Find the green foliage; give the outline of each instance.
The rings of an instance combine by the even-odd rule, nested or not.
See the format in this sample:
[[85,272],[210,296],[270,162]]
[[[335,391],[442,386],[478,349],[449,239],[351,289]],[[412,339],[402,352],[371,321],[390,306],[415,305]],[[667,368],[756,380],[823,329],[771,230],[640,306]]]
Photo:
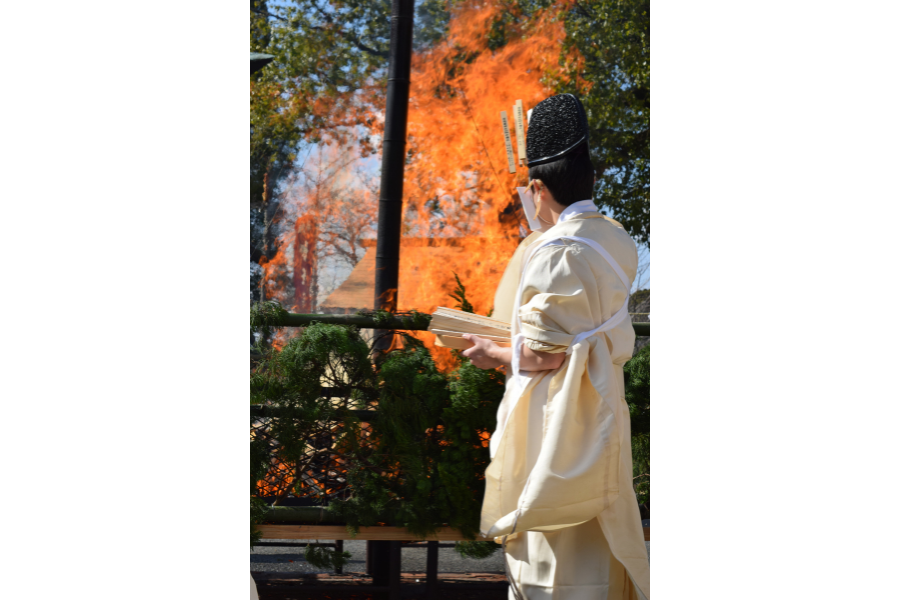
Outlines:
[[530,24],[533,18],[540,15],[541,11],[553,5],[552,0],[516,0],[508,3],[503,12],[491,24],[487,39],[488,48],[494,51],[502,47],[517,36],[527,35]]
[[261,533],[255,526],[263,523],[269,506],[259,498],[251,496],[250,501],[250,521],[251,525],[250,540],[251,549],[261,538]]
[[450,406],[444,410],[443,415],[446,436],[455,442],[456,450],[442,470],[445,482],[451,484],[449,488],[460,515],[457,526],[468,536],[473,536],[477,532],[484,489],[484,473],[490,461],[487,439],[496,427],[496,412],[505,391],[505,377],[496,370],[484,370],[476,368],[467,359],[463,359],[459,368],[450,378]]
[[[291,0],[276,3],[265,0],[251,0],[250,15],[251,51],[272,54],[276,59],[252,76],[250,122],[251,203],[262,202],[264,176],[269,174],[269,186],[275,186],[289,174],[303,144],[345,139],[347,132],[358,125],[373,127],[373,115],[383,109],[383,92],[367,98],[358,93],[372,81],[385,86],[390,38],[391,0]],[[426,0],[419,3],[414,21],[414,44],[420,50],[443,38],[449,19],[450,0]],[[353,139],[363,156],[376,152],[367,135]]]
[[[427,349],[418,344],[390,352],[374,366],[369,348],[354,327],[312,324],[279,352],[270,351],[251,378],[251,401],[279,408],[270,425],[273,438],[279,440],[278,458],[303,473],[313,456],[339,456],[346,467],[346,490],[327,500],[330,513],[347,523],[350,530],[385,523],[405,527],[417,535],[428,535],[444,524],[458,528],[469,538],[477,534],[484,491],[484,472],[489,463],[488,434],[496,428],[496,412],[504,393],[504,377],[499,371],[478,369],[464,358],[457,370],[445,375],[437,369]],[[636,492],[641,502],[649,502],[649,345],[626,365],[626,394],[632,419]],[[313,546],[307,552],[310,563],[333,567],[344,558],[329,549]],[[489,555],[497,547],[490,542],[460,544],[457,549],[464,556],[477,558]],[[251,492],[266,463],[265,447],[251,445],[252,466]],[[378,418],[365,428],[348,409],[377,406]],[[258,500],[251,507],[252,522],[257,523],[266,511]]]
[[[279,352],[271,353],[263,365],[251,375],[251,403],[278,406],[280,418],[273,419],[269,433],[282,444],[277,453],[283,461],[296,465],[299,473],[311,459],[310,446],[317,448],[330,446],[347,440],[335,440],[324,423],[341,420],[352,430],[355,425],[353,416],[347,409],[363,408],[375,389],[375,375],[369,356],[369,347],[355,328],[315,323],[305,329],[301,336],[292,340]],[[341,397],[340,403],[331,399]]]
[[466,558],[479,559],[483,559],[492,555],[498,549],[502,546],[491,541],[462,541],[456,543],[454,549],[462,556]]
[[[358,482],[354,482],[352,474],[348,479],[351,489],[358,490],[363,485],[369,488],[366,492],[368,499],[383,507],[382,519],[386,514],[397,524],[405,526],[415,533],[426,535],[442,524],[441,516],[452,510],[442,498],[442,482],[439,475],[439,465],[444,457],[437,429],[442,409],[450,402],[445,376],[438,372],[427,350],[419,346],[391,352],[381,366],[379,374],[379,418],[376,425],[377,442],[367,460],[369,467],[367,474],[357,470]],[[352,525],[369,525],[351,512],[344,510],[341,515]],[[358,517],[371,517],[367,510]]]
[[400,313],[395,315],[401,322],[402,325],[411,329],[416,329],[427,328],[431,320],[431,315],[427,313],[423,313],[413,310],[406,313]]
[[268,461],[267,450],[261,441],[251,441],[250,446],[250,461],[251,465],[250,472],[250,519],[251,529],[250,540],[251,548],[260,539],[261,534],[254,526],[262,523],[268,507],[265,502],[256,497],[257,493],[257,483],[264,476]]
[[[278,418],[271,419],[270,432],[279,441],[278,458],[304,472],[312,449],[341,456],[347,466],[347,489],[340,497],[330,499],[329,511],[346,522],[351,530],[387,521],[424,536],[447,524],[474,538],[479,526],[484,471],[490,459],[485,437],[495,427],[495,415],[504,390],[504,378],[499,372],[479,370],[465,360],[458,370],[448,375],[439,372],[426,348],[409,344],[384,356],[375,372],[368,348],[354,327],[312,324],[280,351],[270,353],[251,377],[251,401],[278,407]],[[377,404],[379,418],[366,429],[347,409]],[[312,560],[338,560],[325,549],[312,549]],[[331,396],[349,398],[344,404],[334,402]],[[487,550],[472,546],[472,556]],[[323,385],[332,389],[323,395]],[[329,429],[326,423],[339,424]]]
[[646,345],[624,366],[626,399],[631,417],[633,473],[635,489],[639,503],[648,504],[650,497],[650,346]]
[[267,327],[277,328],[285,326],[287,319],[289,313],[276,302],[270,301],[265,302],[256,303],[251,307],[250,318],[250,326],[255,330],[262,331],[262,328]]
[[369,453],[359,452],[358,463],[351,463],[347,475],[347,480],[353,486],[349,493],[329,504],[328,509],[335,517],[347,523],[348,530],[356,534],[361,526],[373,526],[384,523],[384,519],[394,520],[388,511],[393,510],[397,502],[396,494],[391,490],[391,472],[377,470],[377,465],[370,460]]
[[361,454],[359,463],[348,473],[349,495],[332,503],[330,508],[353,528],[374,525],[387,517],[392,524],[403,526],[419,535],[427,535],[443,524],[459,528],[465,535],[474,537],[478,529],[483,488],[483,473],[489,460],[488,450],[482,443],[481,434],[493,429],[496,410],[503,393],[504,381],[499,372],[478,370],[466,362],[455,372],[447,376],[438,371],[428,351],[419,345],[391,352],[382,364],[378,375],[380,392],[375,444]]
[[457,286],[450,295],[457,303],[456,308],[464,312],[474,313],[474,306],[467,300],[465,287],[462,283],[457,274],[453,273]]
[[[578,0],[565,14],[566,39],[560,59],[561,75],[555,83],[558,92],[572,92],[580,96],[588,114],[592,156],[597,172],[594,200],[602,207],[606,205],[612,217],[618,220],[638,243],[650,242],[650,0]],[[566,56],[571,49],[576,49],[585,60],[580,66]]]
[[650,433],[650,346],[646,345],[624,366],[625,378],[625,391],[631,417],[631,423],[632,433]]
[[335,549],[325,547],[315,543],[310,543],[305,547],[304,557],[310,564],[321,569],[336,570],[346,565],[351,557],[350,553],[345,551],[340,553]]
[[422,329],[426,328],[430,322],[431,318],[430,314],[420,312],[413,310],[408,312],[392,313],[382,310],[376,311],[361,311],[356,313],[357,315],[371,317],[377,327],[386,329],[395,328]]
[[456,1],[438,0],[421,0],[417,4],[414,22],[414,51],[422,51],[443,39],[449,23],[451,6],[457,3]]
[[650,500],[650,437],[649,433],[640,433],[632,436],[632,448],[633,470],[634,476],[633,483],[638,503],[648,505]]
[[260,302],[252,304],[250,312],[250,319],[251,331],[259,334],[259,341],[257,345],[261,347],[268,341],[275,329],[285,326],[287,319],[289,313],[276,302],[270,301],[260,303]]
[[[277,459],[293,468],[295,475],[295,492],[300,493],[301,475],[315,461],[328,460],[331,467],[336,468],[335,455],[353,452],[357,447],[360,425],[349,409],[363,407],[367,401],[365,394],[375,390],[375,373],[368,355],[370,350],[355,328],[320,324],[313,324],[305,329],[301,337],[293,339],[279,352],[269,350],[258,368],[251,375],[251,404],[269,404],[279,410],[278,417],[271,420],[269,434],[281,444],[276,451]],[[251,473],[251,495],[256,494],[255,482],[261,479],[270,458],[268,449],[253,441],[251,445],[251,467],[258,470]],[[260,499],[251,497],[251,545],[260,535],[252,530],[252,525],[262,522],[268,506]],[[326,557],[334,564],[343,558],[324,550],[314,557]],[[344,424],[341,428],[335,427],[335,422]],[[343,398],[335,403],[333,396]]]
[[558,60],[558,68],[545,71],[543,82],[557,93],[574,93],[582,100],[588,116],[591,152],[597,175],[593,199],[606,212],[619,221],[640,245],[650,240],[650,0],[579,0],[555,9],[551,0],[511,0],[504,11],[492,22],[488,35],[488,46],[493,50],[499,49],[513,39],[528,35],[532,24],[545,14],[545,9],[558,10],[557,18],[563,19],[566,33]]
[[[359,124],[359,113],[353,109],[355,91],[363,87],[365,81],[386,66],[390,32],[390,0],[320,2],[316,0],[270,3],[265,0],[252,0],[250,16],[251,51],[268,53],[276,57],[269,65],[251,77],[251,129],[250,152],[251,176],[251,202],[262,201],[264,176],[269,174],[269,185],[274,186],[289,173],[301,142],[317,143],[330,135],[339,137],[343,128]],[[364,154],[374,152],[364,137],[359,141]]]

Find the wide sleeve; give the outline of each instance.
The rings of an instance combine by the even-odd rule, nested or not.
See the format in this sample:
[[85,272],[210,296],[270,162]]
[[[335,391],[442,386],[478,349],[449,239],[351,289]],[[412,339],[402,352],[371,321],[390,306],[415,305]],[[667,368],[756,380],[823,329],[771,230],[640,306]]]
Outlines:
[[523,257],[529,246],[535,242],[542,232],[532,232],[532,233],[520,242],[508,264],[502,276],[495,293],[492,317],[507,322],[511,322],[513,318],[513,310],[520,281]]
[[525,337],[525,345],[534,350],[553,353],[565,351],[578,333],[592,329],[599,320],[599,306],[590,299],[596,297],[596,279],[584,253],[585,249],[575,244],[555,244],[539,249],[531,259],[523,276],[523,288],[519,316],[521,320],[521,332]]
[[[559,370],[524,390],[522,399],[547,394],[542,416],[540,450],[513,510],[507,504],[486,532],[490,538],[528,530],[545,531],[572,526],[597,517],[618,498],[621,445],[625,435],[622,427],[620,405],[621,392],[609,349],[602,336],[594,336],[575,346]],[[519,312],[527,345],[533,349],[553,352],[566,351],[577,334],[593,329],[601,320],[598,282],[585,255],[592,250],[572,245],[546,246],[537,251],[523,277],[523,304]],[[539,401],[533,397],[526,405]]]

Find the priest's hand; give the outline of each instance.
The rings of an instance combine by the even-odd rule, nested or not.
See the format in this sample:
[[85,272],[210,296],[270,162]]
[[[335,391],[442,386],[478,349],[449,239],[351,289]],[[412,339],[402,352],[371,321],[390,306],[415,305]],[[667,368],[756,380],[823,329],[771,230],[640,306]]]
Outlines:
[[470,359],[473,365],[481,369],[494,369],[506,364],[502,359],[502,348],[492,341],[472,334],[465,334],[461,337],[475,344],[470,348],[462,351],[462,355]]

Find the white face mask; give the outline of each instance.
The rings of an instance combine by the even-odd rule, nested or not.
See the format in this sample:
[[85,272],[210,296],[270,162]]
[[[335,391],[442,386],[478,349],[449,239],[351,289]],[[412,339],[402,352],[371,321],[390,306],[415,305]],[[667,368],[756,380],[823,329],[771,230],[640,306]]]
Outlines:
[[517,191],[528,222],[529,229],[532,231],[542,231],[542,225],[537,216],[538,208],[535,204],[534,197],[531,186],[527,187],[516,187]]
[[545,231],[547,226],[554,225],[545,221],[539,217],[541,206],[541,198],[539,192],[536,196],[533,192],[533,182],[526,187],[516,187],[518,193],[531,231]]

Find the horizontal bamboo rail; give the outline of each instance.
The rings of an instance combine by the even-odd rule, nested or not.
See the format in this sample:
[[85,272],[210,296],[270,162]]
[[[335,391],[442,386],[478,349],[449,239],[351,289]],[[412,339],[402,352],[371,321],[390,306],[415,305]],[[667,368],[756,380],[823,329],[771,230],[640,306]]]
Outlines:
[[[374,527],[360,527],[358,534],[354,536],[345,525],[307,525],[283,523],[266,523],[255,526],[260,531],[262,539],[330,540],[425,541],[460,541],[467,540],[458,529],[447,527],[441,527],[433,535],[423,538],[413,534],[403,527],[382,526]],[[650,526],[642,527],[645,541],[650,541]]]
[[426,330],[430,321],[430,315],[421,314],[418,318],[402,316],[395,316],[384,319],[377,323],[375,317],[368,315],[344,315],[288,313],[285,322],[285,326],[300,327],[307,326],[315,322],[326,324],[355,325],[362,328],[385,329]]
[[342,520],[331,515],[325,507],[309,506],[271,506],[264,518],[265,523],[256,526],[264,539],[299,539],[354,540],[408,541],[417,540],[440,541],[456,541],[465,539],[457,529],[449,527],[441,527],[431,536],[423,538],[412,534],[403,527],[388,526],[360,527],[358,535],[351,534]]
[[262,524],[256,526],[262,535],[262,539],[289,539],[310,540],[314,539],[331,540],[366,540],[389,541],[412,541],[416,540],[431,541],[461,541],[466,539],[458,529],[449,527],[441,527],[433,535],[426,537],[420,537],[409,532],[406,528],[386,526],[368,527],[360,527],[358,532],[355,536],[343,525],[307,525],[285,524]]
[[[305,327],[315,322],[325,324],[354,325],[363,328],[380,329],[427,330],[430,319],[430,315],[421,314],[416,317],[396,316],[377,323],[374,317],[366,315],[343,315],[309,314],[288,313],[284,325],[292,327]],[[650,337],[650,322],[640,322],[632,324],[637,336]]]
[[[408,540],[419,539],[408,532],[405,528],[385,526],[375,527],[361,527],[359,535],[355,537],[349,534],[343,521],[329,514],[326,507],[310,506],[270,506],[264,518],[265,524],[258,525],[265,539],[328,539],[339,540],[346,539],[369,540]],[[443,527],[433,536],[425,539],[433,541],[453,541],[466,539],[455,528]],[[650,526],[643,526],[645,541],[650,541]]]
[[263,519],[268,523],[319,524],[327,524],[344,525],[343,521],[330,515],[325,507],[313,506],[271,506]]
[[[276,418],[284,415],[285,411],[279,407],[258,404],[250,406],[250,416],[257,418]],[[371,422],[378,419],[378,410],[351,410],[347,411],[363,422]]]

